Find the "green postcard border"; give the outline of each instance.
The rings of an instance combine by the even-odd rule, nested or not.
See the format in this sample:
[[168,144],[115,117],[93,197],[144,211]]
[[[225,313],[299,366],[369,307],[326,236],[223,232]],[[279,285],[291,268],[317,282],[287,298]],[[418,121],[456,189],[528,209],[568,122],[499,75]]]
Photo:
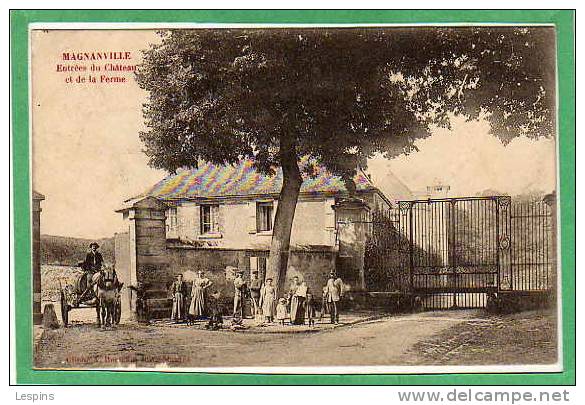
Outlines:
[[[570,10],[315,10],[137,10],[10,10],[11,97],[12,117],[12,161],[14,237],[14,279],[16,371],[16,383],[21,384],[93,385],[109,384],[150,385],[214,385],[219,384],[326,385],[575,385],[575,99],[574,11]],[[28,24],[33,23],[50,23],[54,22],[230,23],[435,23],[481,23],[554,24],[557,30],[559,121],[561,231],[563,351],[563,372],[554,373],[482,374],[449,374],[401,375],[397,374],[355,375],[287,375],[87,371],[40,371],[32,369],[32,309],[30,208],[28,62]]]

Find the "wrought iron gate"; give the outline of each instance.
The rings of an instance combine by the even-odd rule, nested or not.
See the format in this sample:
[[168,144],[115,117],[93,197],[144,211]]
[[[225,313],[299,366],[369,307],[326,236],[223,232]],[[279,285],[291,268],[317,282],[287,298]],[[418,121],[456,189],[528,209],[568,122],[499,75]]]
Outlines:
[[506,290],[544,290],[553,288],[555,270],[551,252],[551,208],[543,202],[513,205],[510,196],[494,196],[400,201],[396,225],[404,238],[399,250],[408,257],[405,265],[409,271],[409,290],[420,297],[424,308],[431,309],[486,307],[488,294]]
[[[447,308],[472,308],[485,306],[488,293],[496,292],[500,283],[499,276],[503,250],[509,247],[509,215],[510,197],[478,197],[404,201],[399,204],[401,232],[408,236],[410,283],[413,293],[421,297],[423,306],[430,309]],[[421,255],[420,251],[428,253]]]

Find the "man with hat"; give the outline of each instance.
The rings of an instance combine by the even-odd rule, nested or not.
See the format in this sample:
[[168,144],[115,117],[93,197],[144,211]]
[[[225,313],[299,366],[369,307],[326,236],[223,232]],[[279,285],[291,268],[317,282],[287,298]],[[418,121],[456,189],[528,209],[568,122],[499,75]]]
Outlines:
[[324,288],[325,300],[323,300],[327,303],[331,318],[331,323],[339,323],[339,319],[338,306],[342,296],[343,296],[343,282],[340,277],[336,277],[336,274],[333,270],[329,275],[326,285]]
[[259,302],[261,294],[262,282],[258,277],[259,271],[255,270],[251,272],[251,278],[249,287],[250,293],[250,297],[253,310],[253,315],[256,317],[259,313]]
[[101,271],[104,262],[102,254],[98,250],[100,245],[96,242],[89,243],[89,251],[86,255],[85,260],[79,264],[85,273],[85,285],[83,285],[83,278],[80,278],[80,287],[82,290],[87,289],[87,290],[92,286],[93,282],[93,276],[97,273]]
[[93,273],[100,271],[103,264],[103,256],[99,251],[98,253],[99,245],[97,242],[92,242],[89,246],[90,250],[87,254],[83,266],[84,270]]
[[234,280],[234,286],[235,290],[234,293],[234,297],[233,314],[234,318],[239,317],[239,319],[244,319],[244,308],[245,300],[247,292],[247,287],[246,283],[243,278],[243,271],[237,269],[236,276]]

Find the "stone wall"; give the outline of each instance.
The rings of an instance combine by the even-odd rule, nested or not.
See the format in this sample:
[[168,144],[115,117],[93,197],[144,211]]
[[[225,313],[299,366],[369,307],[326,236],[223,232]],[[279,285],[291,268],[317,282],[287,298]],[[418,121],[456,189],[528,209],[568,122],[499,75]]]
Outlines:
[[237,250],[213,249],[207,249],[183,247],[169,247],[167,250],[167,259],[168,265],[165,273],[159,275],[160,279],[164,281],[166,286],[170,287],[177,274],[184,274],[186,279],[192,278],[198,271],[204,271],[206,277],[210,279],[213,283],[211,289],[220,291],[223,297],[233,297],[233,283],[231,286],[229,281],[234,279],[232,272],[226,272],[226,268],[238,268],[245,269],[246,263],[246,252]]
[[118,279],[126,285],[131,283],[129,263],[130,257],[129,234],[127,231],[122,233],[116,233],[114,236],[114,247],[115,263]]
[[[159,282],[163,282],[168,288],[177,274],[195,273],[200,270],[204,271],[206,275],[213,283],[212,290],[217,290],[221,292],[222,297],[231,299],[234,293],[233,284],[233,269],[237,268],[244,271],[244,279],[250,280],[250,264],[251,258],[269,256],[267,251],[219,249],[211,249],[171,246],[167,248],[166,254],[168,265],[163,273],[159,273]],[[326,282],[329,272],[335,269],[335,251],[293,251],[290,256],[287,277],[287,281],[297,275],[307,282],[310,291],[320,298],[322,289]]]
[[510,313],[556,307],[556,293],[552,290],[544,290],[540,291],[501,291],[497,293],[495,297],[490,297],[487,306],[487,311],[494,313]]
[[[114,244],[115,266],[117,275],[120,282],[124,283],[124,286],[128,286],[132,284],[131,280],[130,263],[130,243],[128,231],[123,233],[116,233],[114,236]],[[130,319],[130,303],[131,297],[128,289],[127,288],[122,291],[122,319]]]

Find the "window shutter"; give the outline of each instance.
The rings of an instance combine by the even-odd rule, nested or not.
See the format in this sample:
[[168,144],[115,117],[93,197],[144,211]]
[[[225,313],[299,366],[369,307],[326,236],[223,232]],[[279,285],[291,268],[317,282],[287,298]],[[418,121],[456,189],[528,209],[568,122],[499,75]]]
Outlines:
[[225,206],[221,205],[218,205],[218,217],[217,226],[218,232],[223,234],[224,233],[225,211]]
[[219,216],[219,206],[217,205],[213,205],[215,206],[211,206],[211,216],[212,226],[211,228],[212,232],[219,232],[219,225],[220,221]]
[[183,235],[184,223],[183,207],[181,206],[177,206],[177,234],[179,238]]
[[193,231],[196,236],[201,235],[201,206],[195,206],[193,210],[192,211],[192,217],[189,222],[189,226]]
[[263,214],[262,209],[260,204],[256,203],[256,231],[259,231],[263,229],[262,224],[263,218]]
[[253,234],[257,233],[257,223],[256,206],[255,202],[248,202],[247,204],[248,218],[248,233]]

